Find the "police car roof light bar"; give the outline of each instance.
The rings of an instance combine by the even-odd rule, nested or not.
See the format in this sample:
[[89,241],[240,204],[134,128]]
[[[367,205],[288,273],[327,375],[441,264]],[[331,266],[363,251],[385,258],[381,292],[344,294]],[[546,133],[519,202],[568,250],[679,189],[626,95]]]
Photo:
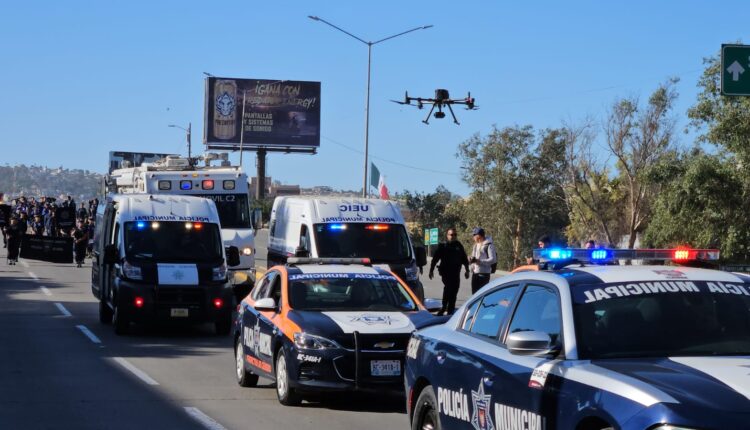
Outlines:
[[293,257],[287,258],[287,265],[302,265],[307,264],[311,265],[315,264],[324,265],[329,264],[352,265],[362,265],[371,266],[371,258],[313,258]]
[[715,261],[719,259],[721,252],[717,249],[694,249],[681,247],[672,249],[602,249],[550,248],[533,250],[534,259],[544,263],[549,262],[560,262],[567,261],[583,263],[604,263],[619,260],[639,260],[643,261],[656,260],[671,260],[677,262],[702,261]]

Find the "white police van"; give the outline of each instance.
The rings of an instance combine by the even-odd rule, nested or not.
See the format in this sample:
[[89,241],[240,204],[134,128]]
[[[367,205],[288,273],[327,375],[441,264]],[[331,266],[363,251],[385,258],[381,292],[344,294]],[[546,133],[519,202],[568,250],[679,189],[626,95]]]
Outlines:
[[423,247],[414,248],[408,234],[403,217],[396,202],[376,199],[348,198],[289,197],[276,197],[271,213],[268,249],[268,267],[284,264],[289,257],[332,258],[369,258],[373,265],[387,265],[388,269],[403,279],[420,299],[425,298],[419,276],[418,266],[426,265],[426,255]]
[[[153,163],[145,163],[139,166],[115,169],[105,179],[106,192],[123,194],[136,193],[168,194],[203,197],[212,200],[215,204],[221,224],[221,234],[225,247],[234,246],[240,250],[240,264],[230,270],[230,280],[235,286],[238,301],[248,293],[255,281],[255,246],[254,239],[255,231],[260,221],[260,210],[250,211],[248,178],[240,166],[231,166],[225,153],[207,153],[200,157],[190,158],[170,156]],[[205,165],[200,167],[195,160],[202,160]],[[211,161],[219,161],[221,165],[211,165]]]
[[239,262],[239,250],[231,246],[225,251],[221,236],[219,219],[215,204],[210,200],[196,197],[164,195],[129,194],[108,196],[105,204],[100,205],[97,214],[92,273],[92,292],[99,300],[99,316],[102,323],[113,324],[116,334],[126,334],[131,322],[172,321],[196,323],[213,322],[218,334],[228,334],[232,324],[232,312],[235,305],[231,282],[227,278],[227,266],[236,266]]

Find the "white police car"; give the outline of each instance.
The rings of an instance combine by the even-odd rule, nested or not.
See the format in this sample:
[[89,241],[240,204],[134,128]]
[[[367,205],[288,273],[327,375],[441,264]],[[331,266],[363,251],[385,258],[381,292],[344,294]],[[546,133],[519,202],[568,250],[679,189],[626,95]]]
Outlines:
[[478,292],[445,324],[416,332],[409,341],[405,366],[407,403],[413,429],[572,429],[589,430],[612,429],[665,430],[696,429],[749,429],[750,421],[750,276],[693,267],[635,265],[627,266],[589,264],[621,258],[635,259],[718,260],[718,250],[582,250],[552,249],[539,254],[542,270],[518,272],[498,279]]

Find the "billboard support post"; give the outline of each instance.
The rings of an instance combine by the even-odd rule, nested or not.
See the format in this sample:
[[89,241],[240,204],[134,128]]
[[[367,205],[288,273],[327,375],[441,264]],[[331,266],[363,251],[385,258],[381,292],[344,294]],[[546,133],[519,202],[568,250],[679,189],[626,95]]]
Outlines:
[[239,146],[240,153],[240,167],[244,166],[243,165],[243,155],[244,133],[244,119],[245,115],[246,97],[246,89],[243,89],[243,93],[242,112],[240,122],[240,148]]
[[257,151],[257,182],[256,195],[258,200],[263,200],[265,196],[265,189],[266,161],[266,148],[260,147]]

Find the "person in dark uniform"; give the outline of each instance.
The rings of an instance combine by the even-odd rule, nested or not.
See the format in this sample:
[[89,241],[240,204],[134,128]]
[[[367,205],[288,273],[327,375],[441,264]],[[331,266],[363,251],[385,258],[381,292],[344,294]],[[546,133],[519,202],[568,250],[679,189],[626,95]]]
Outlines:
[[74,238],[74,246],[75,258],[77,267],[81,267],[85,260],[88,243],[88,234],[87,229],[82,221],[79,220],[76,225],[72,233],[72,237]]
[[460,286],[460,270],[463,265],[465,273],[465,278],[469,279],[469,272],[468,259],[464,247],[457,239],[457,234],[455,228],[449,228],[446,233],[447,241],[440,244],[432,259],[428,278],[433,279],[435,266],[439,263],[438,270],[444,286],[441,310],[437,314],[442,315],[446,313],[450,315],[454,313],[458,291]]
[[41,214],[36,214],[35,216],[34,214],[34,219],[31,224],[31,227],[33,235],[38,236],[43,236],[45,228],[42,218]]
[[5,229],[8,240],[8,250],[7,259],[9,265],[15,265],[18,259],[21,243],[21,239],[24,233],[20,225],[18,218],[12,217],[10,223]]

